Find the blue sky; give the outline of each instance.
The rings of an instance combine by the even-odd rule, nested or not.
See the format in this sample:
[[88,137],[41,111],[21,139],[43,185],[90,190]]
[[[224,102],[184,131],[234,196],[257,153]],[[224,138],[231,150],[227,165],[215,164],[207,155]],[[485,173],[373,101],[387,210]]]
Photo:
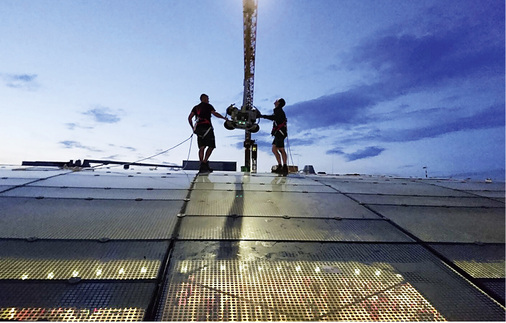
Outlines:
[[[339,174],[350,173],[422,176],[426,165],[430,176],[465,176],[504,178],[505,154],[505,37],[504,0],[420,0],[258,0],[258,12],[254,104],[262,113],[270,113],[277,98],[285,98],[289,130],[290,164],[314,166],[316,170]],[[208,93],[211,103],[222,115],[231,103],[242,105],[243,81],[243,39],[242,0],[189,0],[89,1],[1,0],[0,5],[0,99],[0,164],[19,164],[24,160],[108,159],[134,161],[159,153],[187,139],[192,133],[186,119],[192,107],[197,104],[201,93]],[[218,147],[210,159],[244,162],[244,131],[227,131],[219,119],[213,119]],[[270,121],[260,120],[261,131],[252,136],[259,143],[258,171],[268,171],[275,162],[270,150]],[[180,164],[189,155],[190,141],[147,162]],[[192,141],[190,159],[197,159],[196,141]]]

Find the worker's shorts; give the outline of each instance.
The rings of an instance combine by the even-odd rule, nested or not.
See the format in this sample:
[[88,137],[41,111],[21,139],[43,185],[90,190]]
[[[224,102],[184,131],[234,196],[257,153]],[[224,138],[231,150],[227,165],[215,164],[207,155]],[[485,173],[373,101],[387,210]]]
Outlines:
[[272,145],[276,146],[278,148],[284,148],[284,142],[285,136],[282,135],[278,132],[277,131],[274,137],[274,141],[273,139]]
[[198,139],[197,140],[198,146],[199,148],[204,147],[216,148],[215,142],[215,138],[213,129],[211,125],[203,124],[205,125],[198,125],[195,130],[195,134],[196,134]]

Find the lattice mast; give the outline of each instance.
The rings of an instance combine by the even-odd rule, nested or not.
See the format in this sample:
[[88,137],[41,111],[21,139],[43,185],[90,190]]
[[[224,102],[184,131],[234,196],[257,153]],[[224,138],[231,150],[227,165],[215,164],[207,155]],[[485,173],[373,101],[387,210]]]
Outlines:
[[242,109],[243,111],[251,109],[253,105],[254,78],[255,62],[256,37],[257,19],[257,0],[243,0],[244,48],[244,92]]
[[[241,110],[244,112],[253,108],[254,81],[255,61],[256,39],[257,17],[257,0],[243,0],[243,18],[244,40],[244,87],[243,102]],[[247,170],[251,170],[251,159],[250,150],[252,142],[251,141],[251,132],[246,129],[245,134],[244,148],[245,146],[245,166]]]

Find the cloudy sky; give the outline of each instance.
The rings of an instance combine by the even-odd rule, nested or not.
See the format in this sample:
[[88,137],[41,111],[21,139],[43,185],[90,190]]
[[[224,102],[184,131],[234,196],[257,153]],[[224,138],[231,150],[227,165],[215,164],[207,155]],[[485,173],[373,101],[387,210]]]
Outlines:
[[[258,12],[254,104],[263,113],[271,113],[276,98],[283,97],[287,103],[285,109],[288,119],[290,164],[314,166],[315,170],[341,174],[350,173],[423,176],[427,166],[429,176],[466,176],[504,178],[505,154],[505,7],[503,0],[258,0]],[[0,6],[0,164],[19,164],[25,160],[65,161],[85,158],[135,161],[157,154],[190,138],[192,132],[186,120],[192,107],[198,104],[200,93],[207,93],[215,109],[223,114],[231,103],[242,104],[244,70],[242,0],[85,0],[1,0]],[[218,147],[210,160],[237,161],[238,167],[244,164],[244,130],[225,130],[222,120],[213,119]],[[260,120],[261,131],[252,136],[259,143],[258,171],[268,171],[275,162],[271,152],[270,121]],[[198,159],[195,139],[145,162],[182,164],[190,152],[190,159]]]

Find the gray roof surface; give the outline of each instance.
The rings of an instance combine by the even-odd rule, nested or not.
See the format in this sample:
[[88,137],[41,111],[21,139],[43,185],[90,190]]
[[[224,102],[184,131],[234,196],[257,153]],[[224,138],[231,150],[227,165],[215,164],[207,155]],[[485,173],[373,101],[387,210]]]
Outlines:
[[505,321],[505,184],[441,179],[398,178],[383,176],[349,175],[309,175],[291,174],[285,177],[262,173],[215,172],[207,176],[197,176],[193,171],[171,171],[138,167],[126,170],[115,167],[76,170],[51,168],[2,166],[0,173],[0,320],[101,321],[157,320],[174,321]]

